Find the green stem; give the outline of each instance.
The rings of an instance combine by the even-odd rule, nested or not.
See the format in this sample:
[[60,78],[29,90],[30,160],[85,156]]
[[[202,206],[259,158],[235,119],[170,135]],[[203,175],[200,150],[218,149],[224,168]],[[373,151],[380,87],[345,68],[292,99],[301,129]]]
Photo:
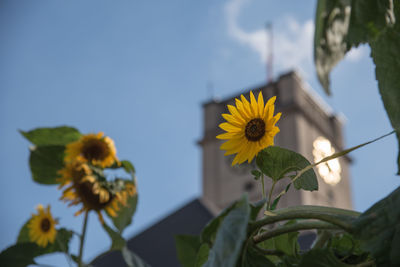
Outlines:
[[274,180],[269,193],[267,205],[267,210],[270,210],[271,206],[271,200],[274,188],[276,184],[276,181]]
[[317,237],[312,246],[313,249],[318,248],[323,248],[328,240],[330,239],[332,235],[331,232],[327,231],[320,231],[322,232],[318,233]]
[[264,175],[262,172],[261,179],[262,189],[262,193],[263,199],[266,199],[265,188],[264,179]]
[[83,249],[84,241],[86,233],[87,226],[88,216],[89,211],[86,211],[85,214],[83,226],[80,242],[80,246],[78,260],[78,266],[81,267],[83,266],[82,263]]
[[287,233],[301,230],[316,229],[338,229],[338,226],[335,225],[330,223],[318,221],[302,221],[304,222],[300,222],[288,225],[283,225],[271,230],[267,231],[253,237],[253,240],[256,244],[273,237]]
[[338,226],[343,229],[347,231],[351,231],[352,229],[351,221],[356,218],[361,214],[354,211],[335,208],[329,207],[317,206],[305,205],[303,206],[296,206],[285,208],[278,210],[274,211],[275,216],[267,216],[260,220],[254,222],[250,224],[250,231],[258,229],[265,225],[274,223],[285,220],[298,219],[316,219],[328,222]]

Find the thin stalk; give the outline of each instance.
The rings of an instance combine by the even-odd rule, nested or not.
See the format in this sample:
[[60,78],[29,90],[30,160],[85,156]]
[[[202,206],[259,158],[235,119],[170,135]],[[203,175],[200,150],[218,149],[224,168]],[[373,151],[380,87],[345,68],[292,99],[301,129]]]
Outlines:
[[263,199],[266,199],[265,187],[264,180],[264,175],[262,172],[261,179],[262,189],[262,193]]
[[274,180],[269,193],[267,205],[267,210],[270,210],[271,206],[271,200],[274,188],[276,184],[276,181]]
[[316,229],[338,229],[338,226],[335,225],[330,223],[318,221],[302,221],[304,222],[300,222],[288,225],[283,225],[271,230],[267,231],[253,237],[253,240],[256,244],[273,237],[287,233],[301,230]]
[[347,231],[351,231],[352,229],[351,221],[356,218],[361,214],[354,211],[335,208],[329,207],[306,205],[303,206],[296,206],[285,208],[278,210],[274,211],[275,216],[267,216],[260,220],[254,222],[250,224],[250,231],[258,229],[265,225],[275,223],[281,221],[295,219],[316,219],[334,224]]
[[83,266],[82,263],[83,249],[84,241],[86,233],[87,226],[88,216],[89,211],[86,211],[85,214],[83,226],[80,242],[79,256],[78,259],[78,266],[81,267]]
[[332,234],[328,231],[321,231],[318,235],[316,239],[312,245],[312,247],[313,249],[318,248],[323,248],[328,240],[331,238]]

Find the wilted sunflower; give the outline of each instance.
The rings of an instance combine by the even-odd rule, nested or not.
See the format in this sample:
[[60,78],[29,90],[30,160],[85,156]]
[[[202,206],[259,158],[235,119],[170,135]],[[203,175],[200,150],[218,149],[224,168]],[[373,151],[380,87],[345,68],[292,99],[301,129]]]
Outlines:
[[45,211],[42,205],[38,205],[37,208],[38,214],[32,214],[32,217],[29,222],[27,227],[29,228],[29,239],[33,242],[37,243],[40,247],[46,247],[48,243],[54,243],[57,233],[55,226],[57,222],[52,216],[50,212],[50,206],[47,207]]
[[78,160],[85,162],[89,162],[94,165],[103,167],[103,168],[111,166],[114,162],[118,161],[116,154],[116,149],[114,143],[112,139],[106,136],[103,137],[103,133],[99,132],[98,134],[90,134],[84,135],[77,141],[71,143],[66,146],[66,151],[65,162],[70,162]]
[[63,192],[61,199],[62,200],[69,203],[69,205],[82,205],[81,209],[75,213],[75,217],[83,212],[87,212],[91,210],[96,211],[101,222],[104,223],[101,210],[105,210],[112,216],[117,216],[117,211],[120,209],[119,204],[126,205],[128,196],[133,196],[136,192],[133,184],[134,190],[129,185],[119,191],[113,192],[101,184],[86,163],[78,162],[74,162],[66,165],[64,169],[60,170],[61,178],[60,177],[61,186],[70,185]]
[[275,124],[281,118],[281,113],[279,113],[274,116],[274,103],[276,98],[275,96],[269,99],[265,106],[262,93],[260,92],[258,96],[258,102],[255,98],[252,92],[250,92],[250,102],[241,94],[241,101],[235,98],[236,106],[228,105],[228,109],[231,114],[222,114],[223,118],[228,122],[221,123],[219,127],[227,132],[217,136],[218,139],[222,139],[229,140],[221,145],[221,149],[226,150],[225,155],[237,154],[232,162],[232,166],[236,164],[240,164],[247,160],[250,163],[259,151],[274,144],[274,136],[279,132],[279,128]]

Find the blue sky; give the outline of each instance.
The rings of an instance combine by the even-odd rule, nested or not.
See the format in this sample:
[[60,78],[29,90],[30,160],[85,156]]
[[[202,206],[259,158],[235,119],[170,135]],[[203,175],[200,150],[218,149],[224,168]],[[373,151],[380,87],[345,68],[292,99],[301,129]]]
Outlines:
[[[115,140],[119,158],[131,160],[136,167],[139,189],[139,206],[132,225],[123,233],[128,238],[201,193],[201,152],[196,143],[202,135],[202,116],[201,103],[211,98],[206,84],[212,84],[214,97],[224,97],[266,82],[265,60],[266,48],[265,22],[274,22],[275,46],[274,77],[293,68],[337,111],[344,113],[347,119],[345,136],[347,145],[353,146],[389,132],[391,128],[379,96],[368,46],[356,50],[335,68],[332,77],[332,98],[325,97],[316,79],[312,58],[312,44],[315,1],[264,1],[260,0],[194,1],[105,1],[101,0],[71,1],[2,1],[0,5],[0,146],[0,187],[1,235],[0,250],[14,243],[20,227],[29,217],[37,203],[51,204],[53,213],[60,218],[61,225],[80,231],[83,217],[72,217],[75,210],[58,201],[60,193],[55,187],[38,185],[31,180],[28,165],[28,143],[18,134],[17,129],[28,130],[38,127],[65,125],[75,126],[83,133],[102,131]],[[362,211],[400,185],[400,178],[396,176],[395,156],[397,152],[395,138],[392,136],[353,153],[354,164],[351,170],[354,209]],[[94,215],[89,218],[90,224],[84,259],[88,260],[109,247],[108,239]],[[42,257],[39,262],[49,261],[59,267],[67,264],[62,256]],[[77,240],[73,240],[72,248],[77,251]]]

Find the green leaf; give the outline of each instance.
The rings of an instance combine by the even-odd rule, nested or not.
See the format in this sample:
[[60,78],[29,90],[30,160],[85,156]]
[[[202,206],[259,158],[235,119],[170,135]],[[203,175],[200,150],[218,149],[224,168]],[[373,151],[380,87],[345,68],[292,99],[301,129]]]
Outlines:
[[253,267],[257,266],[270,267],[275,267],[275,264],[271,262],[268,258],[263,255],[260,254],[253,249],[251,248],[250,248],[246,250],[244,265],[241,266],[244,267]]
[[252,170],[251,173],[253,175],[255,180],[261,179],[260,178],[262,174],[260,171],[256,170]]
[[7,248],[0,253],[0,261],[3,267],[24,267],[35,263],[33,259],[41,254],[39,249],[37,245],[33,243],[19,243],[21,244],[16,244]]
[[350,5],[351,1],[347,0],[320,0],[317,5],[317,9],[315,21],[316,21],[314,40],[314,58],[318,79],[328,95],[330,94],[330,83],[329,74],[332,69],[344,56],[348,49],[345,39],[348,30],[350,19],[350,12],[351,10]]
[[33,130],[26,132],[20,130],[20,133],[33,144],[39,146],[55,145],[59,145],[63,146],[69,143],[73,142],[77,140],[81,137],[81,133],[76,129],[71,127],[65,126],[50,128],[37,128]]
[[346,41],[349,47],[353,46],[357,46],[361,43],[371,42],[376,39],[383,30],[387,27],[391,27],[395,22],[395,20],[392,0],[371,0],[367,1],[363,0],[353,0],[352,2],[350,24],[348,33],[346,37]]
[[150,265],[148,264],[136,254],[135,253],[131,251],[126,247],[126,246],[122,248],[122,255],[128,267],[150,267]]
[[30,242],[29,235],[29,230],[28,225],[30,221],[30,219],[28,219],[25,224],[21,227],[17,240],[17,243],[25,243]]
[[201,243],[208,243],[211,247],[214,242],[216,237],[216,235],[217,231],[223,220],[231,210],[232,210],[238,205],[238,201],[236,201],[226,208],[216,217],[209,222],[203,229],[200,235]]
[[58,171],[63,168],[64,164],[63,160],[64,156],[64,146],[40,146],[38,147],[34,147],[31,151],[29,162],[32,175],[34,181],[41,184],[46,184],[50,185],[53,184],[57,184]]
[[255,203],[251,203],[250,206],[251,211],[250,212],[250,220],[254,220],[253,221],[257,219],[258,215],[265,205],[266,201],[266,199],[263,199]]
[[287,255],[291,256],[295,256],[298,254],[299,250],[299,245],[297,240],[298,238],[299,232],[290,232],[292,233],[283,234],[273,238],[274,239],[275,249],[284,253]]
[[361,250],[359,241],[353,238],[353,236],[347,233],[338,233],[331,238],[329,247],[333,250],[335,255],[340,258],[345,260],[342,261],[347,264],[360,264],[364,262],[368,259],[368,253]]
[[289,183],[286,187],[284,191],[284,194],[279,194],[279,195],[273,202],[270,208],[270,210],[273,210],[271,211],[275,210],[279,202],[281,197],[288,192],[289,188],[290,190],[291,183]]
[[195,267],[199,267],[203,266],[206,262],[208,258],[209,254],[210,247],[205,243],[203,243],[200,247],[196,256],[196,262]]
[[358,46],[360,43],[371,42],[377,38],[381,32],[394,24],[395,20],[392,0],[355,0],[351,1],[347,0],[320,0],[317,5],[315,33],[314,40],[314,57],[318,78],[326,93],[330,95],[330,87],[329,74],[333,68],[353,46]]
[[339,267],[346,267],[351,266],[342,262],[336,257],[332,251],[333,250],[325,249],[312,249],[303,255],[302,259],[301,259],[299,267],[311,267],[309,266],[318,267],[326,267],[330,266]]
[[379,266],[396,266],[400,265],[400,257],[399,253],[400,249],[400,200],[400,187],[399,187],[385,198],[375,204],[365,212],[360,215],[353,224],[354,232],[355,237],[360,240],[362,249],[371,252]]
[[[293,151],[276,146],[271,146],[258,153],[256,160],[258,166],[262,172],[271,178],[275,181],[277,181],[281,179],[287,174],[294,171],[299,171],[308,166],[311,165],[309,161],[301,155]],[[311,169],[305,172],[293,182],[296,189],[302,189],[310,191],[318,190],[318,181],[313,169]]]
[[[132,218],[136,210],[138,199],[138,195],[136,191],[136,194],[132,196],[128,196],[127,203],[126,207],[121,204],[118,204],[120,209],[117,212],[117,216],[113,217],[107,213],[106,213],[112,221],[114,225],[118,230],[121,234],[122,233],[124,229],[132,223]],[[130,181],[123,181],[126,183],[133,183]],[[136,187],[136,182],[135,185]]]
[[68,252],[69,248],[68,249],[69,242],[72,236],[72,231],[67,230],[63,228],[59,229],[57,232],[56,240],[52,243],[48,243],[47,247],[41,247],[36,244],[22,238],[21,232],[25,232],[26,223],[21,230],[19,237],[20,242],[6,249],[0,253],[0,258],[1,266],[7,267],[8,266],[26,266],[30,264],[34,264],[34,258],[41,255],[48,254],[56,252]]
[[[399,150],[398,159],[398,170],[397,174],[400,175],[400,99],[400,57],[399,53],[400,41],[400,23],[398,21],[399,27],[386,30],[376,41],[371,43],[371,55],[376,65],[375,73],[383,103],[393,128],[397,130],[398,150]],[[396,6],[400,6],[399,2]],[[398,17],[400,20],[400,13]]]
[[237,204],[226,216],[223,220],[218,230],[214,244],[210,251],[208,260],[204,265],[204,267],[213,267],[226,266],[228,267],[235,266],[240,255],[242,246],[247,236],[247,228],[249,220],[250,212],[247,196],[245,194]]
[[110,250],[122,250],[124,246],[125,248],[126,243],[125,239],[117,232],[115,231],[105,223],[102,224],[104,230],[105,230],[111,239],[112,242]]
[[198,251],[201,245],[199,236],[187,235],[175,235],[175,240],[178,258],[183,267],[195,267],[196,265],[196,259]]

